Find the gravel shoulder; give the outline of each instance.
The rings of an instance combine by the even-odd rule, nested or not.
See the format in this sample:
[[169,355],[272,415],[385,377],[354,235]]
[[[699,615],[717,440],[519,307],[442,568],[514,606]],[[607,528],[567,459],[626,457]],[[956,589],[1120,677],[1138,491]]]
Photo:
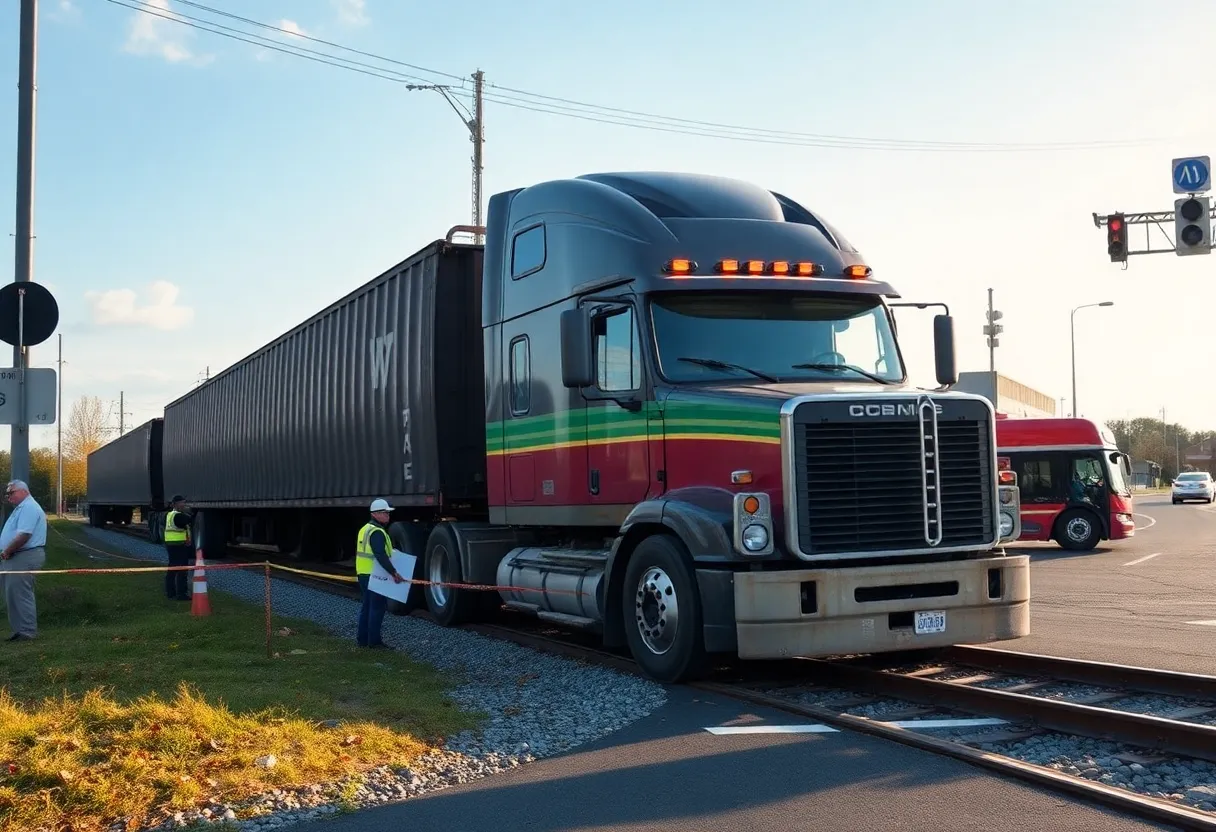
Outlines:
[[[179,828],[194,823],[228,822],[244,832],[276,828],[349,810],[404,799],[497,773],[533,760],[566,752],[649,715],[667,701],[662,685],[605,668],[586,665],[461,630],[448,630],[415,618],[388,615],[384,621],[384,638],[391,646],[442,670],[460,672],[464,682],[449,694],[461,707],[490,714],[483,729],[450,737],[443,749],[424,758],[410,770],[376,769],[357,781],[314,785],[291,791],[281,789],[241,806],[216,805],[181,814],[157,829]],[[353,600],[277,579],[272,586],[272,604],[276,614],[311,620],[337,636],[354,639],[358,604]],[[208,588],[260,605],[265,597],[263,576],[236,570],[208,572]],[[133,557],[165,563],[164,548],[121,534],[83,526],[83,537]],[[224,603],[221,597],[213,600],[213,607]]]

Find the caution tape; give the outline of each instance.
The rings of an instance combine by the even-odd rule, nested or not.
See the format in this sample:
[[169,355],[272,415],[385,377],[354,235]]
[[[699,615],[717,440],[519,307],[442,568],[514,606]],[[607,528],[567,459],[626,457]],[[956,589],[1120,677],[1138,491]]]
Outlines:
[[[48,570],[0,571],[0,575],[120,574],[198,570],[269,569],[347,583],[358,583],[358,577],[307,570],[266,561],[222,564],[205,564],[202,568],[197,565],[99,568],[83,568]],[[481,591],[534,593],[569,595],[593,597],[593,593],[579,590],[490,585],[456,582],[436,582],[413,578],[405,578],[400,582],[415,585]],[[57,534],[72,544],[84,549],[96,552],[102,556],[137,562],[148,562],[150,559],[119,555],[101,550],[75,540],[54,528]]]

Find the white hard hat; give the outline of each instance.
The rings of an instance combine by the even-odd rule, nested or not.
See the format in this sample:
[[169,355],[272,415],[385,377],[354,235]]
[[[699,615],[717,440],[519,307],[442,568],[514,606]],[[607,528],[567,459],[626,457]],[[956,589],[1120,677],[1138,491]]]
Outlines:
[[392,510],[392,508],[387,501],[381,498],[378,498],[371,503],[370,512],[374,513],[379,512],[388,512]]

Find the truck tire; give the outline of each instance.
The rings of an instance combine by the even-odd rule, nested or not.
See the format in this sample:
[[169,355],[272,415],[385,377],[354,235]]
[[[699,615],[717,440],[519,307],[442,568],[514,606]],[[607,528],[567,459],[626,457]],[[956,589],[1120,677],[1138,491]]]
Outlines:
[[634,550],[625,571],[621,602],[627,643],[633,656],[645,674],[659,682],[674,683],[693,680],[704,672],[707,658],[704,645],[701,601],[690,556],[682,543],[671,535],[657,534],[643,539]]
[[[458,543],[455,535],[447,524],[440,524],[433,529],[427,541],[420,578],[433,583],[461,583],[463,579]],[[445,627],[456,626],[472,621],[476,616],[480,600],[476,591],[427,584],[423,589],[427,607],[437,623]]]
[[1056,540],[1063,548],[1075,551],[1087,551],[1096,548],[1101,539],[1101,528],[1096,516],[1088,510],[1075,508],[1063,512],[1057,522]]

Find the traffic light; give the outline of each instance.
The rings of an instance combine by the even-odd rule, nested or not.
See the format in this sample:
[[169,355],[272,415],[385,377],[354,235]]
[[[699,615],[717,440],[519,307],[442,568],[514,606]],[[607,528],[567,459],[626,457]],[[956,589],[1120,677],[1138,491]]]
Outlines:
[[1211,254],[1211,230],[1210,209],[1211,201],[1209,197],[1186,196],[1175,201],[1175,211],[1176,253],[1180,256]]
[[1126,262],[1128,255],[1127,229],[1124,214],[1118,213],[1107,216],[1108,242],[1108,252],[1111,262]]

